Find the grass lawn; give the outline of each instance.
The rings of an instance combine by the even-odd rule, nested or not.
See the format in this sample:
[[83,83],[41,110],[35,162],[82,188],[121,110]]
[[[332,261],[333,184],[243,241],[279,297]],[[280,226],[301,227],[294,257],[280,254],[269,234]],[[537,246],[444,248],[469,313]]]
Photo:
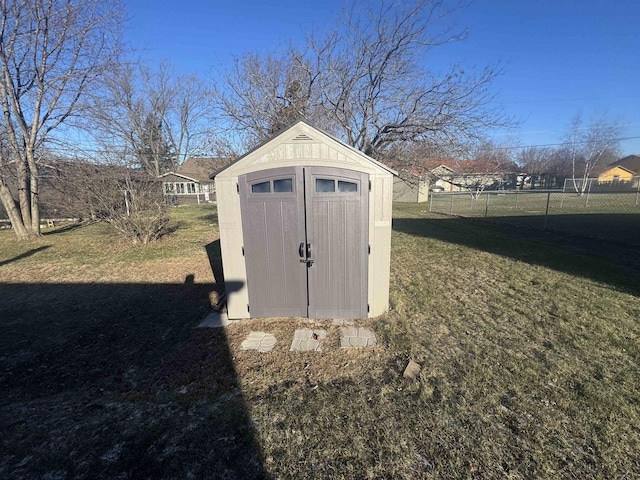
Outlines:
[[564,232],[570,234],[602,239],[613,242],[640,247],[640,192],[604,193],[600,192],[587,194],[581,196],[573,193],[552,192],[549,198],[548,217],[545,224],[545,213],[547,209],[548,193],[509,191],[504,193],[486,192],[475,200],[469,193],[437,194],[432,197],[429,209],[434,212],[465,217],[485,217],[491,221],[542,230],[546,228],[551,231]]
[[[174,210],[173,220],[180,227],[169,237],[151,246],[128,246],[102,224],[51,231],[40,240],[24,244],[14,241],[11,231],[0,231],[0,429],[3,433],[0,454],[1,478],[574,478],[637,478],[640,474],[640,279],[612,264],[537,241],[512,237],[487,224],[426,213],[423,206],[402,206],[395,209],[392,258],[390,311],[385,316],[357,323],[375,329],[380,346],[364,350],[340,350],[338,328],[325,321],[316,322],[330,332],[323,352],[288,352],[294,329],[310,325],[302,319],[247,320],[223,330],[193,330],[217,299],[220,260],[214,207],[183,207]],[[274,333],[279,341],[270,354],[240,351],[240,343],[251,329]],[[423,366],[418,379],[406,380],[401,375],[410,358]]]

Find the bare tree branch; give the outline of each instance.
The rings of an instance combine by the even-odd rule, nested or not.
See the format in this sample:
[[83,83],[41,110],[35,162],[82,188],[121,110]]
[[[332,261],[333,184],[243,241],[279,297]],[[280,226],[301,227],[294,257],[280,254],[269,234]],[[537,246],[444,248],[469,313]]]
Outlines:
[[[28,1],[0,0],[0,103],[3,109],[4,133],[8,139],[8,148],[0,161],[0,184],[5,185],[10,180],[3,171],[15,171],[18,192],[19,214],[10,219],[19,239],[40,235],[39,200],[39,151],[48,140],[51,133],[79,111],[79,101],[93,83],[112,63],[119,50],[119,37],[122,15],[119,3],[100,0],[34,0]],[[15,198],[5,190],[0,197],[7,212],[15,208]]]
[[620,141],[622,126],[619,120],[609,118],[605,115],[596,118],[589,123],[584,122],[582,115],[578,113],[573,118],[565,133],[564,148],[570,159],[573,184],[576,193],[583,194],[587,188],[589,178],[594,168],[612,161],[619,155]]

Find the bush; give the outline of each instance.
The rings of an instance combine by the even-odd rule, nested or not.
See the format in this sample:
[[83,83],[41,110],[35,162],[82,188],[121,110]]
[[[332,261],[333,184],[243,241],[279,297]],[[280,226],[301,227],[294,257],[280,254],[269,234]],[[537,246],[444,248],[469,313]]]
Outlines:
[[162,193],[161,182],[141,171],[118,165],[98,165],[81,162],[76,162],[61,165],[53,186],[66,195],[66,206],[77,218],[108,222],[123,236],[134,243],[146,244],[156,240],[169,232],[168,226],[169,220],[168,206]]
[[159,238],[168,233],[169,215],[165,208],[160,206],[155,210],[133,211],[128,215],[125,213],[119,213],[106,220],[120,233],[126,238],[130,240],[134,243],[139,243],[146,244]]

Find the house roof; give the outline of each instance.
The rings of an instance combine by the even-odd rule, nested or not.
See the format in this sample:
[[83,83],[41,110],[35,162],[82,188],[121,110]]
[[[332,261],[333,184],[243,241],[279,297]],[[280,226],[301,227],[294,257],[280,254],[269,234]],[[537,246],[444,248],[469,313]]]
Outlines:
[[231,159],[227,158],[211,157],[190,157],[184,161],[180,167],[173,171],[167,173],[161,176],[166,176],[172,174],[180,176],[198,182],[208,182],[212,173],[229,164]]
[[600,176],[602,174],[616,168],[619,168],[637,176],[638,172],[625,167],[626,166],[615,164],[610,164],[610,165],[595,167],[590,171],[590,177]]
[[608,165],[608,167],[620,166],[633,173],[637,175],[640,174],[640,153],[635,155],[630,155]]

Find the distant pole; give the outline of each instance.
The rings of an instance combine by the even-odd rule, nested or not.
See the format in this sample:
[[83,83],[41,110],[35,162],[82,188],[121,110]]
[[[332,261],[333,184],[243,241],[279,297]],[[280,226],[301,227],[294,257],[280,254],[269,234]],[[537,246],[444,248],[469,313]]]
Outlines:
[[640,188],[640,176],[638,179],[636,196],[635,203],[637,205],[639,204]]
[[518,206],[518,190],[516,190],[515,193],[515,207],[517,210]]
[[544,226],[543,230],[546,230],[548,225],[548,215],[550,203],[551,192],[548,192],[547,197],[546,207],[544,221]]
[[433,202],[433,192],[430,191],[429,194],[429,212],[432,212]]
[[485,207],[484,217],[487,218],[488,214],[489,196],[489,194],[490,193],[486,192],[486,196]]
[[453,199],[454,195],[453,192],[450,192],[451,199],[450,206],[450,215],[452,214],[453,210]]

